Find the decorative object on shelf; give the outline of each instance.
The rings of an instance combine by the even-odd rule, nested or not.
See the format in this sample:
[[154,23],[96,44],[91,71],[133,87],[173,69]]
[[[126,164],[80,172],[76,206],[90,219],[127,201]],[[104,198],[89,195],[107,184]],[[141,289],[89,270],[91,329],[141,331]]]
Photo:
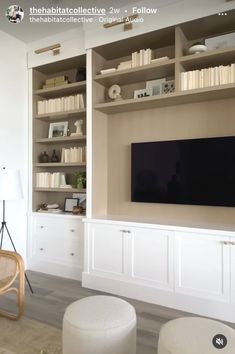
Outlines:
[[42,163],[48,163],[49,161],[49,156],[45,150],[44,152],[39,155],[39,162]]
[[164,78],[162,78],[160,79],[148,81],[146,83],[146,89],[150,89],[151,91],[151,96],[154,95],[158,95],[162,94],[162,83],[166,82],[166,79]]
[[221,49],[234,46],[235,44],[235,32],[231,32],[231,33],[224,34],[219,36],[212,37],[205,40],[205,45],[206,45],[208,50],[214,50]]
[[122,70],[131,69],[132,67],[132,60],[130,60],[122,62],[118,65],[117,70]]
[[117,100],[118,100],[122,99],[121,94],[121,90],[120,86],[115,84],[116,85],[113,85],[109,88],[108,93],[109,98],[116,101]]
[[60,137],[64,137],[67,136],[68,124],[68,122],[57,122],[53,123],[50,123],[49,129],[49,133],[48,138]]
[[142,98],[152,96],[152,89],[149,89],[145,88],[147,89],[135,90],[134,93],[134,98]]
[[72,212],[74,215],[83,215],[84,213],[84,211],[82,207],[80,206],[74,206]]
[[63,211],[59,208],[59,204],[56,203],[52,204],[43,203],[39,205],[39,210],[38,208],[37,212],[41,212],[58,213],[63,213]]
[[197,43],[195,44],[191,46],[190,45],[189,51],[188,49],[189,54],[195,54],[205,52],[207,50],[207,46],[200,43]]
[[63,75],[61,76],[60,76],[52,78],[46,80],[45,83],[42,88],[45,89],[53,88],[59,86],[67,85],[69,83],[68,78],[67,76]]
[[111,69],[106,69],[100,70],[100,74],[103,74],[101,75],[111,73],[116,71],[118,69],[114,68],[109,68]]
[[81,136],[83,135],[82,128],[83,123],[84,123],[82,119],[75,121],[74,126],[76,127],[76,131],[75,133],[71,133],[71,136]]
[[56,156],[56,151],[57,150],[53,149],[53,153],[51,158],[51,162],[59,162],[59,158],[57,154]]
[[85,81],[86,79],[86,67],[79,67],[77,70],[76,76],[75,80],[77,81],[75,82]]
[[175,81],[173,80],[168,80],[170,81],[163,82],[162,85],[162,94],[164,94],[173,93],[175,90]]
[[79,172],[74,174],[76,179],[76,185],[77,189],[85,189],[86,187],[86,172]]
[[77,198],[65,198],[64,209],[65,212],[72,212],[74,207],[78,207],[79,205],[79,199]]
[[73,198],[78,198],[79,200],[79,206],[81,206],[85,212],[86,208],[86,194],[84,193],[73,193]]

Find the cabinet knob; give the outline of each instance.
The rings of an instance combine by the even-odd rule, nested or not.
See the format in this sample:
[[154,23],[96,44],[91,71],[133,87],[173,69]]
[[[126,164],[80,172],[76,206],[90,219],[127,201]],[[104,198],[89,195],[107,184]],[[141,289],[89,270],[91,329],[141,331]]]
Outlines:
[[221,244],[224,245],[228,245],[231,244],[227,241],[221,241]]
[[70,232],[75,232],[75,230],[74,229],[70,229]]
[[71,256],[74,256],[76,254],[74,253],[70,253]]
[[39,248],[40,251],[43,251],[45,249],[43,248]]
[[39,227],[42,229],[45,227],[42,225]]
[[231,245],[235,245],[235,242],[230,242]]

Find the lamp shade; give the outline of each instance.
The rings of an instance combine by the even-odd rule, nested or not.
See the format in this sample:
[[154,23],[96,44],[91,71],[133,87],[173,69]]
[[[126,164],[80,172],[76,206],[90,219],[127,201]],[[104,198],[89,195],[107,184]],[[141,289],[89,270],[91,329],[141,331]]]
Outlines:
[[22,192],[20,174],[18,170],[15,170],[3,168],[1,169],[0,170],[0,200],[14,200],[21,199],[22,197]]

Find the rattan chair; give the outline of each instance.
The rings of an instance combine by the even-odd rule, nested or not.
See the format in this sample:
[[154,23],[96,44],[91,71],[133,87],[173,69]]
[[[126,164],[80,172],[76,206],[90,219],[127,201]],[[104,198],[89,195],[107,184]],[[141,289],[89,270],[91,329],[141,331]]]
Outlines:
[[13,313],[7,312],[0,309],[0,315],[14,320],[18,319],[22,314],[24,310],[24,296],[25,284],[24,267],[24,263],[22,257],[18,253],[4,250],[0,250],[0,295],[12,291],[16,293],[16,298],[17,312]]

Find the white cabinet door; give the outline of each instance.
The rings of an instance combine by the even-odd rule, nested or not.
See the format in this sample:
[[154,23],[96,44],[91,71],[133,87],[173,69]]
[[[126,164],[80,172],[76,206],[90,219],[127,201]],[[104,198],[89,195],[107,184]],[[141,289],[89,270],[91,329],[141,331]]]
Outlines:
[[89,247],[90,255],[89,257],[90,261],[90,271],[93,273],[100,274],[103,276],[122,277],[126,275],[126,266],[125,262],[126,250],[126,235],[123,231],[122,228],[117,225],[91,224],[89,233],[90,235],[90,249]]
[[131,240],[131,276],[133,280],[151,286],[163,288],[173,288],[173,233],[168,231],[144,228],[133,228]]
[[230,294],[230,267],[229,252],[230,250],[229,237],[222,237],[211,234],[211,235],[182,232],[176,232],[175,263],[175,286],[176,292],[197,296],[201,298],[207,298],[227,302],[229,301]]

